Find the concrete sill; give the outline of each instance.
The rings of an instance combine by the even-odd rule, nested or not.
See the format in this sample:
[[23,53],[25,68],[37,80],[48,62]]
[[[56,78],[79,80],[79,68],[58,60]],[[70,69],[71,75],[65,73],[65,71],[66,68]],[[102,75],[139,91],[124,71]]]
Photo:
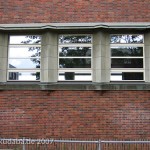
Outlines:
[[0,90],[51,90],[49,91],[58,90],[150,90],[150,83],[140,82],[115,82],[105,83],[87,82],[60,82],[52,83],[34,82],[6,82],[4,83],[0,83]]

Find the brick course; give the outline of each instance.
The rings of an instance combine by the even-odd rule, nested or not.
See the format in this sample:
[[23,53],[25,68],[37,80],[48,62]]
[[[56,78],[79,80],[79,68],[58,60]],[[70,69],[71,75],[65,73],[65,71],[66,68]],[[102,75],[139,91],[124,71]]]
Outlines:
[[7,23],[53,23],[58,22],[56,23],[67,22],[149,22],[150,20],[150,4],[149,0],[118,0],[64,0],[38,0],[40,1],[34,0],[25,1],[21,0],[1,0],[0,3],[0,24]]
[[81,138],[114,140],[115,139],[127,139],[133,140],[138,139],[150,139],[150,91],[102,91],[104,92],[96,91],[29,91],[0,91],[0,126],[1,128],[0,133],[1,137],[6,138],[16,138],[20,137],[35,138]]

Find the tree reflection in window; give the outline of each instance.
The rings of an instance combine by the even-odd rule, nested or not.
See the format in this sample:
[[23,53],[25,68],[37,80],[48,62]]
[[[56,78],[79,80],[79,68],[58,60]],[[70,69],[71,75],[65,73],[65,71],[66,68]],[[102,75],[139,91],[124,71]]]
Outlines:
[[26,40],[25,38],[25,41],[21,41],[22,44],[41,44],[41,37],[36,35],[31,35],[29,36],[25,36]]
[[[36,68],[40,68],[40,59],[36,57],[40,57],[41,55],[41,47],[37,47],[33,46],[34,47],[29,47],[28,51],[34,51],[34,54],[30,56],[32,57],[31,60],[36,64]],[[26,38],[26,40],[21,42],[21,43],[26,44],[41,44],[41,37],[39,36],[33,35],[28,36],[24,37]],[[31,74],[35,76],[36,74],[36,80],[39,80],[40,78],[40,72],[36,72],[36,73]]]
[[[40,78],[40,69],[39,71],[40,65],[41,47],[41,36],[35,35],[26,35],[28,36],[22,35],[11,35],[9,41],[9,56],[8,60],[9,64],[8,69],[8,74],[9,80],[39,80]],[[11,76],[15,74],[19,75],[17,77],[13,76],[13,79]]]
[[60,57],[75,56],[91,56],[91,47],[63,47],[59,49],[59,55]]
[[111,35],[111,40],[110,38],[111,46],[111,73],[110,80],[113,81],[135,81],[140,80],[138,81],[144,80],[144,36],[139,34],[134,35],[128,34],[120,35]]
[[91,59],[89,58],[73,58],[63,59],[61,58],[59,62],[59,67],[62,68],[91,68]]
[[59,44],[63,44],[74,43],[91,43],[92,41],[92,40],[91,36],[87,35],[80,35],[76,36],[70,35],[61,35],[59,38]]
[[136,56],[134,57],[138,56],[136,57],[140,56],[143,56],[143,47],[111,47],[111,56],[125,56],[123,57],[127,56],[125,57],[130,56]]
[[111,43],[143,43],[144,41],[143,35],[111,35]]
[[60,35],[59,38],[59,59],[59,71],[58,80],[63,81],[91,81],[92,79],[92,70],[91,72],[92,63],[91,58],[92,60],[92,36],[87,34],[79,35],[81,34],[77,35],[71,34],[73,35]]

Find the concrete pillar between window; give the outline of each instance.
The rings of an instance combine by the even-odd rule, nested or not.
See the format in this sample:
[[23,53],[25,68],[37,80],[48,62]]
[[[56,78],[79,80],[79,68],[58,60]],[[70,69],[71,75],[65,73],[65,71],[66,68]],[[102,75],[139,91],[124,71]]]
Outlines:
[[0,82],[6,82],[7,80],[7,63],[8,49],[8,35],[0,33]]
[[110,51],[109,38],[109,34],[108,34],[104,32],[98,32],[94,34],[93,35],[93,82],[109,82],[110,78]]
[[58,45],[57,47],[58,41],[57,43],[58,37],[57,39],[57,34],[50,32],[48,32],[42,35],[42,42],[41,59],[41,82],[57,82],[58,74],[57,76],[58,69],[57,71],[58,65],[57,61],[58,59],[57,49]]
[[144,43],[145,47],[144,45],[145,53],[145,82],[150,82],[150,32],[149,32],[145,34],[144,37]]

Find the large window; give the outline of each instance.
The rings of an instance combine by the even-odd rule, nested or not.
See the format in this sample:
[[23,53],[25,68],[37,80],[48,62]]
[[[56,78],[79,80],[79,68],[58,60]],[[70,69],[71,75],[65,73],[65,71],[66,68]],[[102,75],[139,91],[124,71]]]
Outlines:
[[[57,62],[56,54],[58,53],[58,69],[57,66],[54,70],[54,74],[58,73],[58,81],[95,81],[95,78],[98,78],[99,72],[96,67],[97,64],[103,63],[101,58],[98,58],[94,67],[92,63],[93,47],[92,48],[93,43],[92,34],[66,34],[58,36],[58,51],[56,45],[53,53],[51,54],[55,53],[54,58],[55,56],[55,65]],[[110,53],[111,63],[110,74],[105,74],[110,76],[110,81],[145,81],[145,71],[144,36],[139,34],[115,34],[110,36]],[[45,68],[41,68],[41,36],[37,35],[10,35],[9,38],[8,52],[8,56],[7,81],[40,81],[41,77],[41,69],[44,75]],[[45,57],[42,57],[42,63],[47,61],[47,52],[51,53],[51,49],[48,45],[44,53]],[[97,54],[101,47],[98,44],[99,48],[94,49],[94,53]],[[49,56],[48,59],[51,59],[53,61],[49,61],[49,65],[54,62]],[[48,73],[45,78],[49,80]],[[106,69],[108,70],[110,68],[106,68],[101,70],[102,71]],[[108,67],[108,65],[103,65],[103,67]],[[93,77],[93,71],[94,69],[94,80]],[[105,64],[110,62],[104,62]],[[96,39],[99,40],[99,37]],[[55,80],[56,82],[56,75]]]
[[144,39],[143,35],[111,35],[111,75],[110,80],[113,81],[143,81],[144,79]]
[[41,44],[41,36],[35,35],[15,36],[11,35],[9,39],[9,43],[8,60],[8,81],[36,81],[40,80],[40,62]]
[[58,59],[59,65],[58,80],[61,81],[91,81],[92,79],[92,60],[91,62],[92,54],[92,36],[90,35],[60,35],[59,38],[59,46],[58,50],[59,60]]

